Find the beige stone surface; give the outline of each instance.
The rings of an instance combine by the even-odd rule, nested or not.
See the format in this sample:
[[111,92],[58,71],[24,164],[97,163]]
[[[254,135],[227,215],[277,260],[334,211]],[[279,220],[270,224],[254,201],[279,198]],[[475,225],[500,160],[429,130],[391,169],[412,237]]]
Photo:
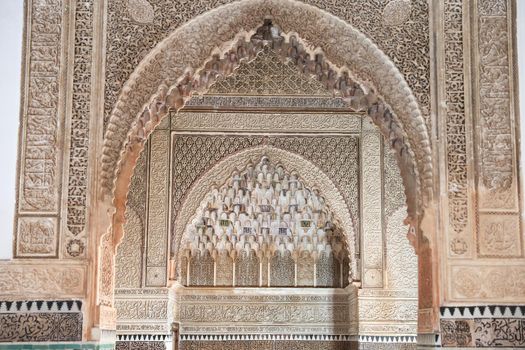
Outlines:
[[[206,195],[235,172],[265,156],[298,173],[307,188],[319,188],[344,236],[348,254],[348,277],[358,291],[356,311],[347,320],[356,332],[379,334],[415,332],[417,314],[419,333],[432,333],[449,326],[450,344],[462,343],[472,322],[440,321],[440,307],[498,304],[525,304],[525,268],[518,143],[515,58],[515,0],[476,0],[304,1],[287,0],[197,1],[179,4],[164,0],[26,0],[19,158],[13,262],[0,262],[0,300],[81,299],[83,303],[84,340],[100,339],[100,329],[140,332],[167,332],[163,319],[171,322],[174,299],[170,282],[181,276],[191,279],[191,270],[177,274],[181,241]],[[174,166],[177,135],[197,135],[199,152],[187,154],[183,166]],[[323,277],[297,254],[289,257],[288,275],[299,281],[312,272]],[[253,259],[259,266],[259,285],[269,281],[260,271],[272,271],[271,256]],[[154,320],[142,330],[136,323],[141,317]],[[387,325],[373,316],[382,313],[391,317]],[[231,263],[232,274],[250,271]],[[419,273],[415,276],[413,248],[416,254]],[[214,141],[231,133],[229,141]],[[418,281],[418,311],[414,306]],[[173,188],[178,178],[185,186]],[[433,336],[421,337],[421,341],[430,342]],[[211,160],[198,164],[209,153]],[[480,344],[494,344],[484,337]],[[144,289],[150,296],[141,300]]]

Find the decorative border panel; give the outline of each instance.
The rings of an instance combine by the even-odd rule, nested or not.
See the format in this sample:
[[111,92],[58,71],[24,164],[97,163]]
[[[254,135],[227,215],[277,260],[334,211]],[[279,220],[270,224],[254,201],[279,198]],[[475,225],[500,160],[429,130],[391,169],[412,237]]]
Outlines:
[[21,297],[52,298],[59,296],[64,298],[69,297],[84,297],[87,277],[86,267],[81,265],[46,265],[39,262],[35,263],[21,263],[17,262],[9,263],[4,263],[0,262],[0,290],[3,298],[16,299]]
[[477,46],[477,79],[478,87],[477,124],[476,146],[479,170],[478,179],[478,202],[479,206],[478,229],[478,254],[484,257],[522,257],[522,240],[518,182],[518,167],[516,151],[517,142],[515,126],[516,122],[514,103],[513,33],[514,29],[512,25],[513,11],[511,0],[476,0],[477,20],[475,33]]
[[382,137],[377,128],[367,120],[363,120],[363,131],[361,139],[361,190],[362,206],[361,210],[362,220],[362,234],[361,251],[363,271],[362,282],[363,280],[363,287],[375,287],[379,288],[383,286],[383,257],[384,245],[383,247],[382,204],[383,200],[382,193],[382,166],[381,141]]
[[0,301],[0,343],[6,342],[10,343],[21,342],[79,341],[82,341],[82,302],[78,300],[58,301],[48,301],[39,300],[35,301],[21,301],[9,302]]
[[148,209],[148,215],[146,259],[146,286],[151,287],[156,287],[165,286],[167,279],[168,221],[169,209],[170,141],[170,130],[157,130],[150,136],[150,174],[149,178]]
[[175,295],[175,321],[180,322],[180,334],[199,334],[203,335],[238,334],[348,334],[355,334],[355,300],[346,290],[310,289],[273,288],[263,293],[248,289],[216,288],[212,289],[180,288]]
[[75,16],[74,61],[72,91],[72,105],[70,127],[70,142],[68,176],[66,224],[67,228],[62,254],[66,257],[76,258],[85,257],[86,251],[87,198],[88,188],[89,125],[91,116],[91,81],[93,38],[93,22],[94,0],[75,0]]
[[489,305],[483,306],[443,307],[440,309],[441,339],[443,347],[481,347],[498,348],[502,347],[507,348],[511,347],[521,348],[525,347],[525,307],[521,306],[507,306]]
[[[62,0],[46,0],[42,1],[28,0],[26,4],[27,13],[26,26],[24,73],[22,89],[25,92],[22,99],[22,115],[20,141],[20,150],[17,216],[17,231],[15,257],[41,256],[50,257],[57,256],[58,228],[56,216],[59,212],[60,206],[61,162],[63,111],[64,96],[62,86],[65,69],[66,51],[63,43],[67,38],[67,10]],[[39,240],[41,233],[43,238]]]
[[448,231],[447,254],[452,257],[467,257],[473,254],[473,246],[469,214],[470,207],[469,196],[470,167],[468,163],[470,159],[468,133],[471,129],[470,121],[466,115],[465,73],[464,28],[464,6],[468,6],[464,0],[445,0],[443,12],[444,26],[444,97],[446,101],[446,142],[445,153],[447,165],[448,223]]

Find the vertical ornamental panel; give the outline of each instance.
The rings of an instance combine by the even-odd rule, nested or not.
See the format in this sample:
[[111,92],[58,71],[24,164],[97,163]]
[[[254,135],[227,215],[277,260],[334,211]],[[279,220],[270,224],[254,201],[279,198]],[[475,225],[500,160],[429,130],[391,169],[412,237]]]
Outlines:
[[445,0],[444,5],[444,84],[446,104],[446,149],[448,209],[448,256],[453,257],[466,257],[471,256],[473,249],[472,236],[470,228],[470,221],[469,181],[471,177],[469,163],[470,155],[468,145],[468,133],[472,128],[471,121],[466,116],[465,75],[464,34],[463,15],[466,4],[463,0]]
[[168,213],[169,197],[168,193],[169,187],[169,153],[170,134],[169,130],[156,130],[150,137],[150,166],[149,185],[148,208],[148,227],[146,267],[146,286],[164,286],[166,282],[168,237]]
[[89,128],[90,119],[91,87],[91,80],[93,37],[93,10],[94,0],[75,0],[75,7],[74,64],[73,74],[70,134],[70,146],[68,172],[66,225],[68,229],[63,231],[65,238],[63,244],[62,255],[69,258],[82,257],[86,254],[86,231],[88,180]]
[[513,75],[513,52],[512,1],[502,0],[477,0],[477,58],[478,90],[477,133],[478,182],[479,221],[478,240],[478,254],[485,257],[522,256],[517,170],[515,116]]
[[381,181],[382,177],[381,162],[381,136],[379,132],[368,120],[364,120],[361,144],[362,149],[361,154],[361,163],[362,167],[361,174],[361,183],[362,187],[361,194],[363,199],[362,204],[362,246],[363,272],[363,287],[383,287],[383,243],[382,220],[382,190]]
[[68,39],[64,29],[66,27],[65,4],[60,0],[51,0],[33,1],[26,2],[27,11],[25,53],[22,110],[22,127],[20,143],[20,149],[17,220],[16,257],[42,256],[57,256],[58,223],[57,218],[60,208],[59,200],[60,196],[61,160],[59,152],[62,148],[63,98],[62,78],[65,71],[65,52],[63,42]]

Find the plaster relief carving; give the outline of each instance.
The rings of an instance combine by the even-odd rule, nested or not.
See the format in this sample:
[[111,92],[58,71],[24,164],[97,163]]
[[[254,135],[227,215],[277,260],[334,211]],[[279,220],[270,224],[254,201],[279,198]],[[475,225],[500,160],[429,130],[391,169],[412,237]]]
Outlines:
[[140,156],[137,162],[134,172],[129,191],[126,213],[126,221],[124,225],[124,238],[117,248],[115,264],[116,273],[115,278],[115,284],[117,289],[124,288],[140,288],[142,285],[142,278],[145,273],[145,266],[143,266],[143,259],[146,229],[145,225],[146,219],[146,214],[148,179],[148,153],[149,143],[147,143],[146,150]]
[[[207,171],[221,159],[238,151],[265,143],[300,155],[317,166],[328,175],[341,192],[353,218],[354,230],[359,232],[359,206],[360,200],[358,192],[359,166],[359,138],[355,136],[321,136],[317,137],[299,136],[291,136],[287,137],[275,136],[262,137],[257,135],[243,136],[227,135],[223,136],[205,135],[192,135],[176,134],[173,138],[173,164],[172,180],[174,184],[172,188],[172,221],[178,215],[182,200],[186,196],[189,189],[200,174]],[[232,115],[241,119],[233,123],[235,132],[238,125],[251,120],[244,114],[239,113]],[[216,126],[214,118],[206,122]],[[313,116],[312,121],[321,119]],[[197,113],[196,119],[198,120],[201,113]],[[196,113],[189,113],[192,117]],[[326,119],[323,114],[322,120]]]
[[[165,112],[165,109],[168,108],[176,107],[176,109],[180,108],[184,103],[187,98],[190,91],[186,91],[186,87],[181,90],[178,87],[176,90],[174,85],[173,89],[169,91],[164,91],[171,93],[169,100],[165,100],[168,102],[168,106],[163,102],[159,105],[160,109],[158,110],[156,109],[157,107],[154,108],[156,116],[153,117],[153,121],[157,120],[162,117]],[[431,171],[431,164],[425,162],[430,158],[423,153],[429,154],[428,144],[426,141],[422,143],[426,144],[421,147],[413,147],[418,152],[422,153],[418,155],[418,159],[422,160],[423,163],[421,163],[417,170],[413,170],[417,173],[421,174],[421,181],[415,180],[420,184],[426,184],[422,186],[430,185]],[[104,170],[103,179],[104,177],[106,183],[108,184],[112,183],[106,181],[115,175],[114,171],[117,159],[120,153],[117,149],[111,150],[105,147],[105,156],[103,157],[103,161],[105,164],[104,169],[106,169],[110,172],[106,175],[106,170]],[[119,103],[117,104],[118,108],[115,110],[114,115],[116,119],[118,114],[120,116],[124,115],[135,116],[139,108],[135,110],[141,103],[140,97],[137,96],[137,99],[131,99],[132,103],[131,104],[123,103],[125,104]],[[405,111],[408,113],[398,113],[401,117],[402,119],[404,114],[405,116],[410,115],[414,112],[414,116],[416,115],[420,116],[420,112],[417,108],[417,104],[406,101],[408,103],[397,103],[402,100],[396,99],[391,100],[394,101],[398,101],[393,109],[395,112],[398,108],[404,109],[413,107],[417,109],[413,111]],[[115,137],[120,140],[115,139],[116,142],[112,143],[112,145],[123,145],[124,139],[120,137],[125,135],[118,135],[120,132],[120,127],[116,126],[124,120],[117,122],[115,118],[114,123],[114,127],[111,127],[107,135],[112,138]],[[423,127],[413,134],[412,131],[408,131],[408,134],[419,135],[414,138],[414,142],[419,142],[419,141],[415,141],[416,139],[421,141],[422,140],[427,137],[425,132],[422,131],[427,129]],[[146,136],[150,131],[150,127],[146,126],[146,129],[142,129],[146,122],[147,125],[146,119],[137,124],[138,129],[136,129],[138,133],[145,133]],[[379,124],[379,120],[384,120],[377,116],[377,119],[375,113],[378,112],[382,113],[384,110],[381,106],[377,106],[379,107],[373,110],[373,116]],[[359,67],[358,61],[364,58],[359,55],[353,58],[357,60],[348,66],[355,68]],[[151,90],[157,90],[157,88],[160,84],[155,87],[151,83],[156,84],[151,81],[149,81],[145,87],[149,91],[154,92]],[[395,117],[397,113],[393,113],[388,115],[388,119],[395,119],[397,124],[398,122],[401,128],[403,124]],[[367,77],[365,80],[371,82],[375,79],[368,79],[368,77],[373,78],[368,74],[371,73],[375,74],[378,70],[374,70],[370,72],[364,72],[364,76]],[[142,117],[149,118],[154,114],[150,114],[154,111],[147,108]],[[412,162],[407,159],[411,158],[413,154],[410,152],[401,152],[400,155],[404,154],[407,158],[402,161]],[[406,123],[406,125],[409,129],[416,128],[416,123],[414,123],[412,118],[412,121]],[[225,42],[224,38],[221,38],[221,36],[228,36],[225,34],[220,34],[214,38],[222,42]],[[131,111],[125,112],[120,108],[126,106],[128,106],[136,111]],[[202,85],[193,85],[192,89],[206,89],[206,87]],[[298,41],[295,37],[290,44],[287,42],[283,42],[284,45],[294,45]],[[249,1],[240,3],[237,3],[242,6],[250,6],[250,2]],[[410,94],[408,95],[397,96],[402,99],[406,98],[412,99],[412,97]],[[219,31],[212,30],[209,34],[208,39],[211,39],[211,35],[215,35],[212,33],[219,33]],[[257,45],[258,40],[257,33],[252,39],[255,40],[253,45]],[[279,23],[285,27],[287,26],[286,22],[283,17],[281,19],[282,23]],[[222,65],[227,63],[219,58],[219,61],[216,62]],[[169,76],[181,76],[181,74],[174,72],[173,74],[169,74]],[[408,203],[409,210],[413,209],[415,205]],[[226,69],[227,73],[231,71],[225,65],[220,69]],[[299,7],[307,12],[311,9],[307,7],[302,8],[301,6]],[[398,81],[403,81],[402,77],[401,80],[397,79],[395,85],[399,87]],[[378,86],[381,91],[381,86],[385,85],[383,81],[382,83],[378,84]],[[283,9],[284,4],[280,1],[279,6]],[[164,44],[169,46],[169,40],[165,40]],[[205,82],[200,79],[205,77],[202,75],[201,78],[195,78],[199,81]],[[316,28],[315,31],[316,33],[323,32],[318,30],[320,28]],[[162,94],[157,96],[162,99],[168,96],[161,96]],[[199,59],[190,60],[194,62],[203,60]],[[133,85],[138,83],[138,81],[134,82],[129,82]],[[312,10],[312,13],[309,15],[315,15],[316,12]],[[172,84],[168,82],[168,89],[172,89],[169,86]],[[137,73],[136,78],[140,78],[140,74]],[[132,93],[136,89],[132,89],[128,91]],[[179,35],[177,35],[177,41],[181,40],[180,39]],[[336,65],[338,61],[345,61],[343,60],[336,59]],[[250,42],[246,41],[247,45],[252,45]],[[394,145],[400,145],[402,144],[396,143],[391,143]],[[391,75],[386,74],[382,77],[387,77]],[[249,11],[245,13],[254,13],[256,12]],[[381,67],[381,63],[378,62],[378,67]],[[300,6],[297,4],[293,3],[293,6]],[[394,89],[388,91],[396,91],[399,89]],[[209,64],[213,64],[213,60],[212,59]],[[367,65],[369,65],[371,61],[367,61]],[[123,96],[126,100],[129,96]],[[175,103],[175,105],[171,106],[170,103]],[[220,9],[227,9],[227,6]],[[209,25],[212,23],[208,21],[207,24]],[[312,38],[316,38],[316,35],[313,35]],[[264,27],[259,28],[264,31]],[[326,53],[330,56],[330,51]],[[269,0],[268,5],[272,2]],[[318,21],[318,23],[322,23],[322,21]],[[153,53],[150,57],[154,57]],[[298,11],[292,11],[295,13]],[[309,67],[307,64],[305,67]],[[128,124],[128,121],[124,122]],[[392,132],[390,135],[394,135]],[[424,162],[427,165],[423,165]],[[358,75],[355,71],[354,73]],[[113,146],[109,148],[114,148]],[[407,174],[406,176],[411,176]],[[110,185],[108,189],[112,186]],[[292,3],[289,4],[292,6]],[[363,52],[367,52],[366,50]],[[235,63],[236,65],[239,63]],[[409,145],[405,145],[404,147]],[[429,193],[425,191],[425,193]],[[182,85],[179,86],[182,87]],[[117,156],[117,158],[114,157]],[[401,168],[404,169],[404,167]]]
[[512,89],[510,78],[512,73],[511,58],[508,44],[512,34],[509,30],[507,2],[503,0],[497,0],[492,2],[480,1],[478,7],[479,15],[478,25],[479,71],[479,108],[480,138],[478,150],[480,159],[480,210],[505,209],[513,210],[517,208],[515,170],[516,164],[515,158],[513,125],[514,119],[514,112],[511,99]]
[[469,177],[467,137],[467,131],[471,126],[465,114],[464,48],[463,19],[463,0],[444,0],[444,7],[444,51],[446,114],[446,154],[447,158],[448,208],[449,231],[452,237],[449,247],[452,256],[462,256],[470,254],[472,250],[471,236],[468,232],[469,224],[468,212],[469,208],[468,181]]
[[19,216],[18,223],[17,256],[56,256],[57,236],[57,222],[56,218],[42,218],[20,217]]
[[30,36],[28,44],[29,64],[27,71],[27,90],[26,101],[24,105],[24,132],[22,140],[22,160],[20,164],[20,194],[19,210],[23,212],[57,212],[60,177],[60,167],[58,155],[60,144],[60,134],[58,125],[61,121],[59,102],[60,83],[62,68],[62,29],[64,25],[62,15],[63,5],[61,0],[30,1],[32,16],[29,26]]
[[[300,113],[246,113],[184,112],[184,110],[172,116],[172,129],[178,131],[240,131],[251,132],[255,131],[260,132],[264,131],[269,132],[291,132],[299,130],[303,131],[328,132],[360,133],[361,125],[361,119],[365,116],[360,114]],[[194,101],[194,97],[189,101]]]
[[[481,297],[485,300],[503,300],[514,301],[525,297],[525,269],[519,265],[514,266],[509,265],[507,266],[482,266],[476,267],[470,266],[453,266],[451,270],[452,290],[452,300],[474,300]],[[484,280],[484,284],[479,282]]]
[[18,298],[22,295],[28,298],[35,297],[44,297],[51,298],[75,296],[79,297],[83,296],[85,292],[86,274],[85,268],[81,266],[69,266],[53,265],[45,266],[41,264],[36,265],[17,263],[0,263],[0,289],[3,295],[9,298]]
[[[373,25],[381,22],[385,1],[364,2],[360,0],[337,0],[328,2],[320,0],[308,0],[304,2],[318,7],[346,21],[368,36],[390,57],[402,67],[402,71],[423,108],[425,116],[429,115],[430,106],[429,99],[429,40],[428,5],[426,1],[412,1],[412,20],[401,28],[391,27],[385,28],[380,25]],[[231,2],[230,0],[206,1],[192,1],[191,6],[173,6],[172,0],[155,0],[156,8],[161,9],[157,15],[158,26],[146,26],[127,20],[122,20],[121,12],[128,4],[129,0],[114,0],[108,5],[107,58],[108,65],[105,92],[105,115],[107,120],[122,87],[122,82],[126,80],[143,57],[143,53],[149,51],[166,36],[178,27],[195,17],[223,4]],[[122,44],[130,34],[134,39],[134,45],[128,46]]]
[[362,135],[361,145],[362,149],[361,171],[362,181],[362,196],[363,200],[362,209],[362,225],[363,229],[362,242],[362,252],[364,273],[363,276],[363,287],[383,287],[383,248],[382,207],[381,164],[381,135],[376,130],[372,131],[364,131]]
[[142,263],[143,256],[142,253],[144,228],[142,220],[136,212],[129,207],[126,213],[126,221],[124,228],[126,235],[122,242],[117,249],[115,268],[115,284],[116,288],[140,288],[142,283],[142,272],[143,268]]
[[276,52],[268,47],[265,47],[254,59],[248,63],[242,62],[232,75],[224,78],[219,77],[215,83],[208,89],[207,94],[226,95],[294,95],[323,96],[330,97],[331,95],[322,83],[310,77],[297,73],[294,63],[290,61],[285,63],[281,61]]
[[410,17],[412,8],[412,4],[411,0],[391,0],[385,7],[383,11],[383,21],[385,25],[390,26],[397,26],[401,25],[407,21]]
[[352,229],[353,225],[350,214],[338,190],[324,173],[317,169],[314,172],[315,166],[298,155],[269,146],[261,146],[244,150],[221,161],[193,184],[172,227],[174,235],[172,250],[173,257],[177,262],[180,243],[185,229],[194,217],[197,210],[208,193],[211,193],[216,184],[224,182],[232,173],[238,169],[239,164],[255,164],[264,156],[282,165],[284,169],[292,169],[301,175],[305,185],[310,188],[325,188],[327,195],[323,194],[325,202],[332,210],[334,222],[340,222],[340,226],[344,233],[345,241],[350,257],[351,277],[355,276],[356,267],[355,254],[355,235]]
[[[298,334],[308,332],[308,329],[300,330],[301,325],[310,324],[314,326],[347,326],[352,316],[347,296],[342,292],[332,296],[335,300],[326,297],[334,292],[329,290],[325,293],[315,294],[302,293],[291,295],[284,299],[273,295],[258,295],[248,289],[240,295],[232,294],[226,289],[208,293],[204,290],[188,289],[184,294],[176,297],[176,318],[182,325],[208,327],[215,325],[220,328],[220,324],[229,323],[235,328],[241,328],[257,322],[261,326],[265,326],[269,333],[279,332],[279,324],[287,324],[293,328],[297,328]],[[195,298],[184,295],[191,292]],[[230,332],[235,332],[231,328]]]
[[[340,287],[340,265],[348,254],[344,236],[337,222],[333,221],[333,214],[321,193],[316,189],[306,187],[300,175],[295,172],[290,172],[277,162],[272,162],[270,158],[264,156],[256,163],[249,163],[240,171],[234,171],[222,186],[213,188],[202,202],[183,239],[184,257],[190,256],[190,286],[214,286],[214,258],[219,252],[225,251],[229,256],[236,257],[235,266],[236,286],[260,286],[260,271],[267,266],[262,265],[264,257],[270,257],[270,276],[268,286],[277,287],[295,287],[296,262],[301,254],[311,258],[312,267],[309,279],[314,287],[314,261],[318,262],[318,273],[321,279],[328,280],[317,285],[325,287]],[[326,255],[326,259],[330,259],[330,266],[324,266],[324,261],[321,255]]]
[[[400,208],[386,219],[386,263],[387,283],[388,289],[401,290],[413,290],[414,294],[417,289],[418,271],[417,257],[414,250],[406,238],[406,227],[403,223],[405,215],[404,208]],[[417,306],[414,303],[414,308]]]
[[485,256],[520,256],[521,250],[520,223],[520,219],[519,215],[502,215],[480,214],[479,220],[480,222],[479,243],[479,254]]
[[85,257],[86,245],[87,204],[88,188],[88,169],[89,139],[91,110],[90,106],[91,100],[91,81],[93,38],[93,22],[94,0],[77,0],[75,7],[75,35],[74,42],[75,48],[72,93],[71,128],[67,196],[67,234],[64,240],[65,248],[62,253],[67,257]]
[[128,0],[128,11],[130,16],[137,22],[143,24],[148,24],[153,22],[155,14],[153,6],[146,0]]
[[412,321],[417,320],[417,308],[413,300],[400,300],[390,299],[392,300],[384,299],[371,300],[367,299],[359,299],[359,314],[360,320],[366,321],[373,320],[387,320]]
[[142,300],[131,299],[133,300],[123,299],[116,301],[115,306],[117,310],[117,318],[119,321],[130,320],[140,321],[151,320],[165,320],[168,316],[167,314],[168,304],[167,300],[147,299],[148,300],[140,299]]
[[[158,130],[151,135],[150,142],[150,173],[153,174],[149,183],[148,212],[148,230],[147,241],[146,264],[147,268],[146,275],[146,286],[165,286],[166,272],[160,272],[167,269],[168,229],[168,215],[169,211],[168,204],[169,183],[170,133],[168,130]],[[149,277],[149,271],[153,271],[158,277]]]

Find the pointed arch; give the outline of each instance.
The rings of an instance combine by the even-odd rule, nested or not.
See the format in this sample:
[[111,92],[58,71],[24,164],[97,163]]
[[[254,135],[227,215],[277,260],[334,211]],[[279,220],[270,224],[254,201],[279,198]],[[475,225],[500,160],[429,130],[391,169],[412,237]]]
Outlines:
[[[415,98],[403,76],[389,58],[364,35],[349,24],[318,8],[293,0],[245,0],[220,7],[198,17],[177,29],[157,46],[140,64],[125,85],[112,113],[104,139],[101,174],[102,196],[111,200],[113,196],[118,218],[123,215],[127,190],[134,165],[148,135],[168,112],[180,110],[192,94],[205,92],[217,75],[230,75],[242,60],[252,60],[265,45],[271,44],[284,60],[295,62],[300,71],[317,77],[333,93],[346,99],[354,110],[366,110],[396,150],[407,195],[407,209],[410,217],[414,219],[430,199],[432,191],[432,161],[429,137],[424,120]],[[276,26],[263,28],[265,19],[277,24],[282,32],[276,34]],[[117,238],[121,233],[116,230]]]

